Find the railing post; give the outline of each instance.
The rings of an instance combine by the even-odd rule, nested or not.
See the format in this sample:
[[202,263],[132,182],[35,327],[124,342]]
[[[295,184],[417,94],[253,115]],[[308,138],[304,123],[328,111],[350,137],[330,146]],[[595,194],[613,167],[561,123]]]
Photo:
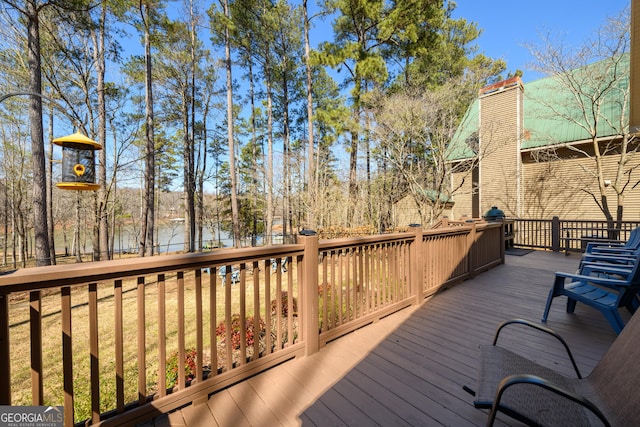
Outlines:
[[318,237],[315,231],[309,230],[302,230],[297,237],[299,243],[304,245],[303,266],[303,283],[301,287],[303,305],[302,328],[306,357],[319,351],[319,307],[318,284]]
[[552,251],[555,252],[559,252],[561,247],[560,240],[561,242],[560,235],[560,221],[558,216],[554,216],[552,219]]
[[467,250],[468,272],[468,277],[471,278],[475,276],[475,263],[473,255],[473,252],[475,248],[476,236],[476,222],[472,220],[468,220],[467,223],[471,228],[468,237]]
[[500,234],[500,238],[499,239],[501,247],[500,252],[501,263],[504,264],[505,262],[506,256],[507,234],[507,226],[504,219],[501,222]]
[[3,293],[0,296],[0,405],[11,405],[11,380],[10,357],[9,330],[9,322],[8,295]]
[[424,298],[424,255],[423,232],[422,228],[420,224],[409,224],[410,229],[415,235],[414,243],[410,247],[410,291],[415,298],[416,304],[421,304]]

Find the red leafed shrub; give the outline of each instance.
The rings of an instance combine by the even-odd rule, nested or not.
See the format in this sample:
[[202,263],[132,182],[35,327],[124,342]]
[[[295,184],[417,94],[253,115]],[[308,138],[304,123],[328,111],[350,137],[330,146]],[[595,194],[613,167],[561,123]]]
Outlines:
[[[286,291],[282,291],[280,296],[281,302],[281,313],[282,317],[288,317],[288,312],[289,308],[288,301],[288,294]],[[271,313],[276,316],[277,313],[277,300],[275,299],[271,301]],[[296,316],[298,312],[297,300],[294,296],[292,305],[293,307],[293,315]]]
[[[179,352],[175,350],[169,357],[166,364],[166,376],[167,388],[171,388],[178,383],[179,373],[179,369],[178,362]],[[191,380],[195,377],[197,352],[195,348],[185,349],[185,357],[184,376],[187,381]]]
[[327,283],[325,284],[320,284],[318,287],[318,294],[319,296],[323,296],[326,290],[326,294],[329,295],[331,294],[332,290],[332,285]]
[[[266,331],[266,323],[261,319],[259,319],[259,331],[254,331],[254,317],[252,316],[245,319],[245,329],[246,333],[245,340],[246,347],[252,346],[257,338],[263,337]],[[239,314],[233,314],[231,321],[231,345],[232,349],[239,349],[241,344],[241,320]],[[221,322],[216,329],[216,335],[221,338],[222,342],[224,342],[226,337],[226,326],[225,322]]]

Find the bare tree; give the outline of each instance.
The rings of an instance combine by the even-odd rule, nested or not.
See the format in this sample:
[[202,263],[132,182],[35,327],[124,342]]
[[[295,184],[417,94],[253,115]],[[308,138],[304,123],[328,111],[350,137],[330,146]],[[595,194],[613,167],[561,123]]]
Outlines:
[[[611,18],[580,48],[572,49],[561,40],[549,34],[543,36],[541,46],[528,45],[529,49],[536,60],[536,69],[548,75],[549,87],[542,92],[554,91],[553,98],[534,99],[557,125],[567,125],[579,130],[586,138],[588,144],[567,144],[566,148],[572,151],[571,157],[586,160],[579,163],[580,170],[574,174],[574,188],[587,194],[595,202],[606,218],[610,230],[619,229],[623,218],[624,198],[625,192],[635,187],[631,173],[638,165],[630,161],[637,148],[637,144],[629,133],[627,114],[629,99],[629,87],[628,83],[630,34],[629,9],[625,8],[618,16]],[[619,156],[614,171],[607,171],[606,160],[607,155]],[[615,194],[615,206],[609,201],[609,187]],[[557,154],[555,150],[547,150],[546,156]],[[615,111],[614,115],[608,114],[611,109]],[[549,141],[557,143],[565,141]]]
[[[456,80],[437,90],[425,91],[417,89],[409,90],[382,97],[378,103],[375,113],[376,126],[374,135],[380,144],[374,154],[387,168],[386,178],[386,188],[392,187],[390,193],[410,195],[418,208],[422,223],[429,224],[438,219],[450,204],[453,195],[461,189],[482,157],[488,154],[490,145],[486,145],[480,153],[477,144],[470,143],[475,155],[464,162],[452,163],[452,150],[460,149],[451,143],[456,128],[469,125],[459,122],[460,99],[468,99],[471,88]],[[455,172],[460,177],[454,187],[450,178]],[[390,209],[392,200],[388,199],[388,207],[380,209]],[[384,216],[384,211],[379,214]]]

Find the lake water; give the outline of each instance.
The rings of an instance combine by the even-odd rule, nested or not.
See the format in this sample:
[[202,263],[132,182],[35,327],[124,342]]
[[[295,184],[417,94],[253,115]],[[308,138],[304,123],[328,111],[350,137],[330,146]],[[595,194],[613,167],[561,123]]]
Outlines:
[[[155,241],[157,248],[156,253],[163,253],[180,251],[184,250],[184,222],[180,221],[176,221],[169,224],[161,226],[157,232]],[[140,231],[139,227],[128,226],[116,227],[114,239],[114,253],[138,253],[138,244]],[[218,234],[213,235],[210,229],[203,229],[203,244],[206,248],[217,247],[229,247],[233,246],[233,239],[225,232],[220,231],[220,242],[218,242]],[[92,230],[86,230],[81,237],[80,251],[85,254],[90,254],[92,250],[91,236],[88,234]],[[56,232],[56,252],[61,253],[65,251],[65,244],[62,232]],[[66,239],[68,252],[72,253],[73,231],[68,230]]]

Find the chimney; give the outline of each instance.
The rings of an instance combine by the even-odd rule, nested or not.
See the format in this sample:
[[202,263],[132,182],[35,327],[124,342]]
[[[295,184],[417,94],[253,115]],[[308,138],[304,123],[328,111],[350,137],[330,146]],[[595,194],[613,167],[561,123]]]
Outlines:
[[516,76],[485,87],[479,90],[479,171],[477,176],[478,188],[478,204],[480,214],[499,203],[501,207],[508,216],[519,216],[522,203],[522,162],[520,148],[523,131],[524,86],[520,78]]

